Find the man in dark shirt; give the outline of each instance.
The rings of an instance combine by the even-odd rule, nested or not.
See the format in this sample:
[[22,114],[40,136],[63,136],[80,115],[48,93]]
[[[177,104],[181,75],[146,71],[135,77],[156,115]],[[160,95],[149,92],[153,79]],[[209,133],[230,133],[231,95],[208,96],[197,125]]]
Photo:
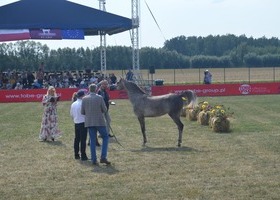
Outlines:
[[106,121],[107,131],[110,137],[114,137],[113,136],[110,132],[110,127],[111,119],[109,113],[110,97],[107,91],[106,91],[108,87],[108,82],[107,80],[103,80],[99,83],[100,85],[100,87],[97,93],[98,93],[98,95],[102,96],[104,100],[105,104],[107,108],[107,112],[104,113]]
[[134,75],[131,69],[130,68],[126,75],[126,80],[131,81],[133,81],[133,77]]
[[117,82],[117,78],[113,72],[110,77],[110,82],[111,86],[112,84],[116,84]]

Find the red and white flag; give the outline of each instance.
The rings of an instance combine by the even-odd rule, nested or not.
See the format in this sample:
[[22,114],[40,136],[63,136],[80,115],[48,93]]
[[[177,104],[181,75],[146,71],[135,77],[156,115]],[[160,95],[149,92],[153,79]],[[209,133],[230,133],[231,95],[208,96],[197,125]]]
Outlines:
[[21,40],[30,39],[30,34],[29,29],[0,29],[0,42],[9,41]]

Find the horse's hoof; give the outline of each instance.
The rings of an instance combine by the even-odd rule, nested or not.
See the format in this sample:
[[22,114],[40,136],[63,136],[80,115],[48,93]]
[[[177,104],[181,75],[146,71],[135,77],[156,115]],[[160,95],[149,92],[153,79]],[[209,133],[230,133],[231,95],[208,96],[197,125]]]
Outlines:
[[144,141],[142,145],[142,147],[146,147],[146,145],[147,141]]

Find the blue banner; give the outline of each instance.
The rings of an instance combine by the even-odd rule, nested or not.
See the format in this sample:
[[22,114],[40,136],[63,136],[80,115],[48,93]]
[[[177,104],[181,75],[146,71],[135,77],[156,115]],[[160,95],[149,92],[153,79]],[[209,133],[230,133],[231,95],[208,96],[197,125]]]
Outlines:
[[84,31],[82,30],[74,30],[70,29],[72,30],[63,30],[61,31],[62,37],[62,39],[84,39]]

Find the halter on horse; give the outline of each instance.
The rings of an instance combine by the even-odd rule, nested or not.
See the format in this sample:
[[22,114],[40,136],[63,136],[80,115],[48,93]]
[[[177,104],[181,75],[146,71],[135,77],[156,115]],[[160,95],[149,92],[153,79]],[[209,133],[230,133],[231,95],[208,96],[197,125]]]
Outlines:
[[117,90],[126,89],[130,101],[133,107],[134,112],[137,117],[140,124],[141,129],[143,137],[143,146],[147,143],[145,123],[145,117],[156,117],[161,116],[167,114],[170,116],[177,126],[179,131],[178,143],[178,147],[180,147],[182,142],[182,134],[184,126],[180,119],[181,111],[184,105],[184,98],[188,99],[189,107],[193,107],[196,103],[196,95],[193,91],[189,90],[184,91],[180,94],[169,94],[158,96],[151,96],[147,94],[137,85],[133,82],[124,80],[125,79],[121,79],[117,84]]

